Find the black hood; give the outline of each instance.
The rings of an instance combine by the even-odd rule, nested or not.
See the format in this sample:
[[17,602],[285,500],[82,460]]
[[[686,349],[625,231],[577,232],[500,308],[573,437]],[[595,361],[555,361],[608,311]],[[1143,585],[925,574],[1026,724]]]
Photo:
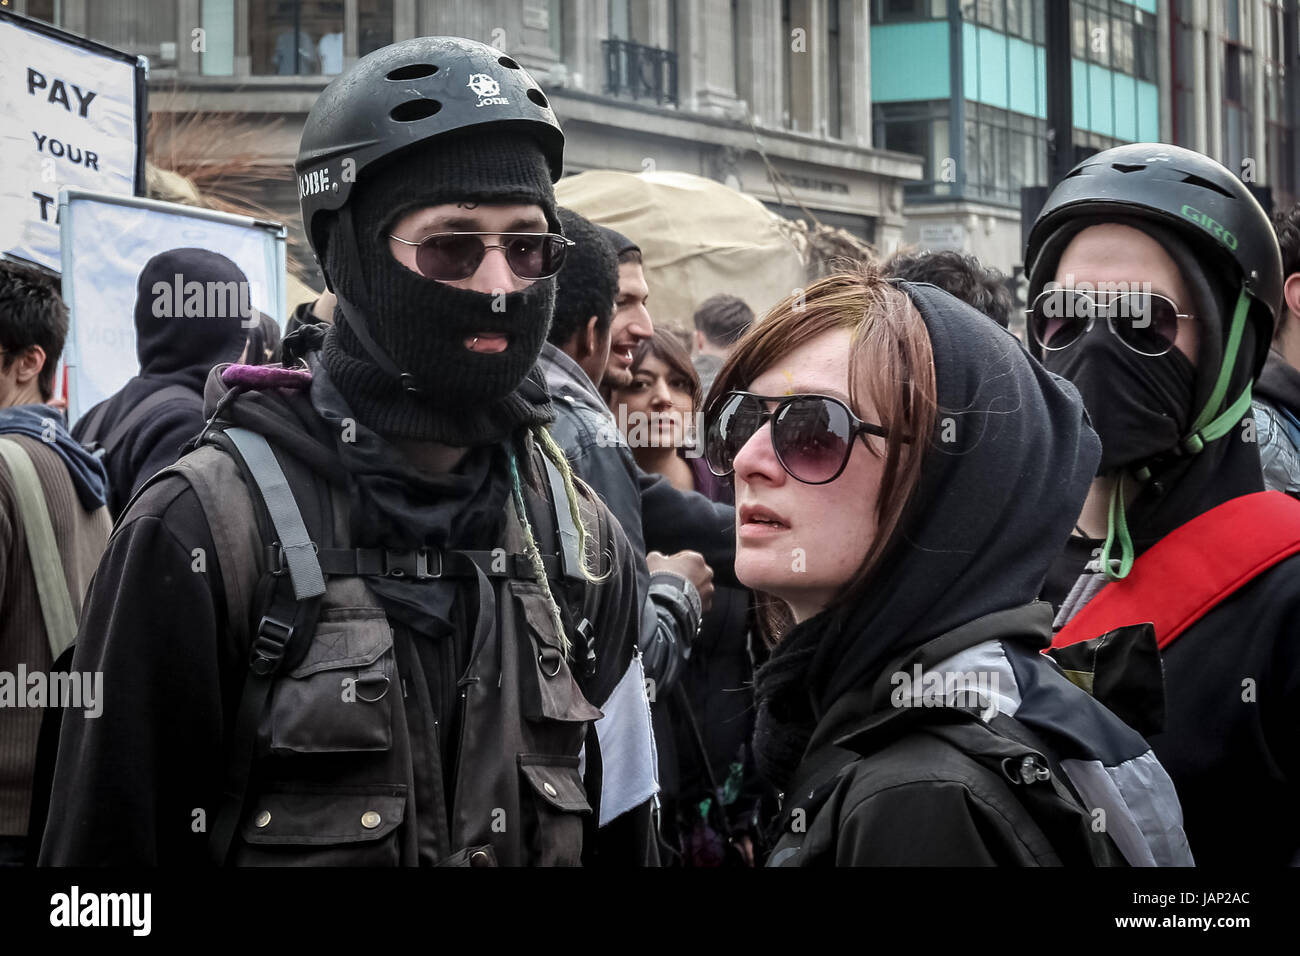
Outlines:
[[1035,602],[1052,559],[1060,552],[1079,513],[1100,456],[1100,447],[1075,388],[1034,361],[1015,337],[987,317],[933,285],[897,282],[922,315],[932,344],[939,411],[917,489],[892,544],[870,584],[865,599],[839,614],[831,608],[793,627],[756,677],[760,727],[755,742],[766,772],[776,783],[794,768],[817,720],[844,694],[871,686],[886,663],[946,632],[995,611]]
[[246,275],[236,264],[223,255],[199,248],[178,248],[155,255],[144,267],[138,278],[134,316],[141,377],[185,384],[202,393],[209,370],[216,365],[238,360],[248,336],[247,320],[252,323],[251,292]]
[[[1226,269],[1219,267],[1204,244],[1186,234],[1176,234],[1164,225],[1138,216],[1081,216],[1062,226],[1045,241],[1030,278],[1029,295],[1031,301],[1055,276],[1059,260],[1072,239],[1088,227],[1110,222],[1130,226],[1155,238],[1175,262],[1193,300],[1189,305],[1201,329],[1191,405],[1185,411],[1189,424],[1206,405],[1220,371],[1239,289]],[[1235,429],[1216,441],[1208,442],[1199,454],[1157,460],[1153,469],[1157,480],[1146,485],[1126,509],[1126,518],[1137,554],[1180,525],[1230,499],[1264,489],[1257,444],[1242,440],[1241,432]],[[1256,326],[1247,321],[1223,405],[1231,404],[1254,377]]]
[[992,612],[1035,601],[1050,563],[1061,549],[1079,515],[1100,454],[1100,442],[1088,424],[1079,395],[1071,384],[1041,367],[1010,334],[971,307],[932,285],[899,282],[922,316],[932,342],[939,412],[918,488],[867,599],[849,611],[847,621],[814,655],[812,677],[823,707],[848,689],[864,686],[881,663],[948,631]]

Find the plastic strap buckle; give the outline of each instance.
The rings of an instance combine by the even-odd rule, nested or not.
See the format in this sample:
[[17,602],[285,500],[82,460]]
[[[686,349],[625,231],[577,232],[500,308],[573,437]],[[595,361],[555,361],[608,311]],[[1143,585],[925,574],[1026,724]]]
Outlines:
[[287,624],[268,615],[261,617],[250,652],[250,667],[253,672],[264,676],[273,672],[279,664],[286,648],[293,636],[295,629],[292,624]]
[[429,549],[423,548],[416,551],[385,550],[384,575],[390,577],[413,577],[418,580],[435,579],[443,575],[443,562],[441,552],[433,552],[437,557],[437,569],[431,574],[429,570]]

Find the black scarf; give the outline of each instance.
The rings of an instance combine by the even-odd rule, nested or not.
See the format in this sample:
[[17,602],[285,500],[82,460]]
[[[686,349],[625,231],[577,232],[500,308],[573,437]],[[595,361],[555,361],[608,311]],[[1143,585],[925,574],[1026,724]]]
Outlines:
[[[922,315],[933,349],[939,412],[935,435],[930,437],[919,485],[864,599],[853,607],[830,608],[792,628],[756,675],[757,722],[754,745],[760,771],[779,788],[788,786],[820,717],[845,693],[871,686],[888,661],[982,615],[1035,601],[1052,558],[1060,551],[1079,513],[1101,452],[1098,439],[1087,423],[1078,391],[1034,361],[1013,336],[972,308],[932,286],[898,282]],[[946,418],[956,423],[956,441],[942,442]]]
[[[351,477],[351,534],[355,547],[417,548],[427,546],[445,550],[481,550],[493,547],[502,525],[505,504],[510,491],[504,444],[472,448],[452,472],[434,476],[419,470],[361,420],[356,419],[345,398],[335,386],[326,367],[314,353],[306,357],[313,374],[311,401],[318,413],[334,426],[340,461]],[[366,580],[394,616],[421,634],[442,633],[434,622],[448,623],[456,586],[451,579],[421,580],[377,577]]]

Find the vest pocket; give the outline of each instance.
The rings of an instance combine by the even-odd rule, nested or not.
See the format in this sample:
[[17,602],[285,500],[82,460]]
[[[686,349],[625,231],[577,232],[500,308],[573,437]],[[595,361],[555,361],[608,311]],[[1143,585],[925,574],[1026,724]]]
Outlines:
[[534,866],[581,866],[581,852],[583,844],[583,815],[592,812],[578,767],[578,758],[554,755],[520,754],[518,758],[520,770],[528,785],[524,790],[522,805],[525,845],[530,848],[529,859]]
[[239,866],[397,866],[400,861],[399,835],[406,802],[406,787],[401,785],[362,787],[317,787],[267,792],[251,802],[241,829],[243,845],[238,848],[234,863]]
[[583,722],[601,718],[603,713],[586,699],[573,676],[564,654],[561,639],[551,613],[549,603],[538,585],[511,580],[510,587],[526,621],[529,638],[522,645],[532,662],[532,678],[522,675],[522,713],[529,720],[547,719],[570,722]]
[[323,610],[308,651],[297,667],[277,679],[272,690],[269,714],[269,748],[272,753],[310,753],[388,750],[392,742],[391,723],[396,674],[392,632],[381,609],[370,607],[348,607]]

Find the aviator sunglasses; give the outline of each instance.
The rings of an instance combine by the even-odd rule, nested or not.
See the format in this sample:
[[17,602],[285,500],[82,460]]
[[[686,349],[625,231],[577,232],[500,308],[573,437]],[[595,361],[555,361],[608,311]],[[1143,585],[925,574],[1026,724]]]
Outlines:
[[[469,278],[475,273],[489,249],[498,248],[503,250],[509,267],[516,277],[526,280],[548,279],[558,273],[563,265],[568,248],[576,243],[553,233],[526,233],[450,232],[432,234],[419,241],[413,241],[390,235],[396,242],[416,247],[416,265],[418,273],[427,278],[443,281],[455,281]],[[503,243],[488,245],[483,236],[500,236]]]
[[1042,291],[1026,311],[1028,327],[1035,340],[1048,352],[1068,348],[1090,331],[1097,318],[1105,318],[1111,331],[1129,349],[1141,355],[1152,357],[1164,356],[1174,345],[1180,320],[1191,318],[1190,314],[1180,313],[1175,303],[1164,295],[1146,292],[1086,292],[1064,289]]
[[[720,478],[734,473],[734,458],[769,418],[772,423],[770,433],[774,453],[786,472],[800,482],[817,485],[832,482],[844,471],[853,449],[855,437],[863,433],[887,438],[887,431],[883,426],[862,421],[843,402],[831,397],[811,394],[771,397],[733,390],[725,396],[705,432],[705,458],[711,472]],[[778,403],[769,411],[767,404]]]

